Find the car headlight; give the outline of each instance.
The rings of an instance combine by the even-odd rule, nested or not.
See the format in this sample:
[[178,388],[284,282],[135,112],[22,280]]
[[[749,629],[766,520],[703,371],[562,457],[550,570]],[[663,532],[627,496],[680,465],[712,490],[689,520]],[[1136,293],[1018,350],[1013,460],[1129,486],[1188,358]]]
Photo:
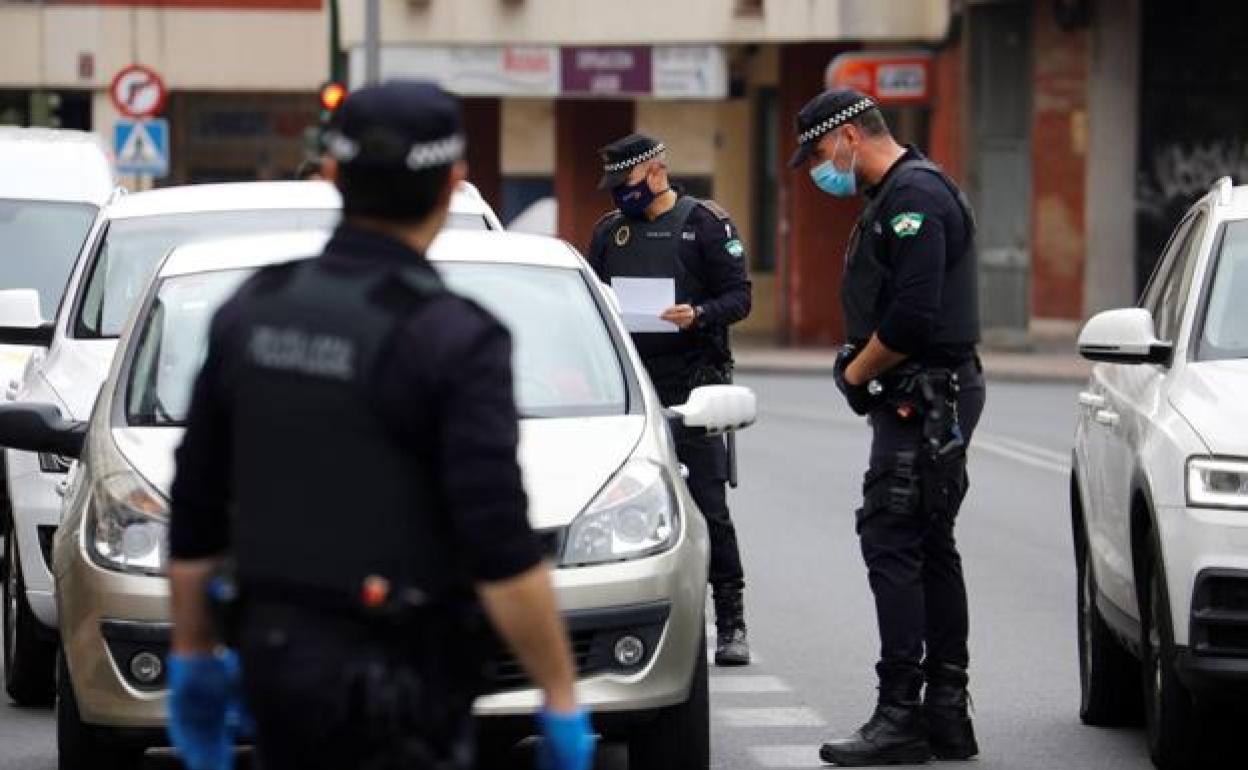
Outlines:
[[1189,458],[1187,466],[1187,494],[1189,505],[1196,507],[1237,508],[1248,509],[1248,459],[1198,458]]
[[168,504],[162,495],[135,470],[116,448],[106,422],[107,410],[97,408],[83,460],[88,469],[91,486],[84,535],[85,546],[94,563],[106,569],[141,575],[165,575],[168,558]]
[[671,479],[663,466],[650,460],[634,459],[626,464],[570,526],[561,562],[562,566],[580,566],[645,557],[667,550],[676,542],[679,532],[678,508]]

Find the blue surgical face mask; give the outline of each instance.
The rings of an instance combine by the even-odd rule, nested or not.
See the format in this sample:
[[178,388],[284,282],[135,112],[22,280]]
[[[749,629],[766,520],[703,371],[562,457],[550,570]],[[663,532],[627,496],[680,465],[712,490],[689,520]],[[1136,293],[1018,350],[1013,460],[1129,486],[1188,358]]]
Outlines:
[[644,216],[645,212],[654,201],[660,193],[654,192],[650,187],[647,178],[643,177],[640,181],[633,185],[624,184],[614,188],[612,192],[614,201],[621,212],[627,217],[636,219]]
[[[811,168],[809,173],[813,181],[820,189],[829,194],[838,197],[852,197],[856,192],[856,177],[855,173],[856,151],[851,157],[851,162],[848,170],[841,170],[836,167],[831,157]],[[839,138],[831,156],[835,157],[840,145]]]

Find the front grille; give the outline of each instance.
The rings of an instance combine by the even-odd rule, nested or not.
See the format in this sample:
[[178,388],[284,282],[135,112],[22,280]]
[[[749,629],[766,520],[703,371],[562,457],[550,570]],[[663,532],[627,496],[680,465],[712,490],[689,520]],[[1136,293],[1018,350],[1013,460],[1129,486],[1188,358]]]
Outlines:
[[[524,688],[531,685],[531,680],[518,660],[508,652],[498,652],[490,662],[489,679],[492,690],[507,690]],[[578,632],[572,634],[571,644],[578,677],[596,673],[601,670],[601,666],[597,665],[593,653],[593,632]]]
[[1191,647],[1197,654],[1237,657],[1248,657],[1248,573],[1214,570],[1201,572],[1197,579],[1192,604],[1191,631]]

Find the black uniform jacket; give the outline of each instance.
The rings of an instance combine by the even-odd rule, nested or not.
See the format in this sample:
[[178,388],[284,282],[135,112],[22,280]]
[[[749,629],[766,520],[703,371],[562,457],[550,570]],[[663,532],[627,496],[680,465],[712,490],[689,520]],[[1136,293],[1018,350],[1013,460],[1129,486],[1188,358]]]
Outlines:
[[[877,333],[882,343],[892,350],[936,363],[966,361],[973,353],[973,344],[929,345],[942,305],[942,292],[948,255],[962,255],[967,248],[968,225],[956,198],[935,174],[911,173],[891,191],[876,221],[881,226],[870,236],[877,239],[877,253],[892,272],[892,301],[881,320]],[[910,147],[889,171],[879,185],[864,192],[870,198],[902,161],[924,157],[915,149]]]
[[[691,351],[704,350],[710,358],[720,346],[727,352],[726,328],[749,316],[752,303],[752,287],[747,268],[748,257],[735,225],[717,205],[711,202],[704,202],[691,212],[680,235],[678,257],[689,272],[696,276],[701,285],[699,292],[681,300],[703,308],[703,315],[693,328],[680,333],[689,337]],[[602,218],[595,226],[586,259],[602,281],[610,283],[605,263],[614,217],[612,212]],[[656,380],[664,378],[663,367],[657,369],[648,362],[652,375]],[[643,339],[637,347],[643,358],[648,358]]]
[[[428,465],[456,541],[452,546],[466,561],[468,576],[477,582],[506,579],[533,567],[543,555],[527,520],[527,501],[517,460],[518,423],[512,388],[511,341],[505,328],[474,304],[448,293],[426,301],[403,325],[387,362],[379,369],[377,408]],[[177,560],[222,555],[230,546],[229,510],[231,502],[231,444],[230,393],[221,373],[222,347],[239,315],[238,296],[221,307],[212,323],[207,358],[195,385],[183,443],[177,453],[177,475],[172,489],[171,554]],[[389,237],[344,225],[337,230],[321,260],[370,260],[382,265],[398,262],[424,270],[434,270],[422,255]],[[309,479],[309,483],[352,483],[346,479]],[[297,462],[299,446],[291,446],[287,461]],[[297,537],[297,517],[292,517],[292,537]]]

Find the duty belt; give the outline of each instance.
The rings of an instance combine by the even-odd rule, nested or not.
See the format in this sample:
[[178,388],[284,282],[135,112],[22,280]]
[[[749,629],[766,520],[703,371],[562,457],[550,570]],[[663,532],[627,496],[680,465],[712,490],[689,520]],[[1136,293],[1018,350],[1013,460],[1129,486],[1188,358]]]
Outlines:
[[966,444],[959,421],[958,399],[963,382],[975,376],[979,370],[978,359],[972,359],[954,368],[935,367],[913,362],[903,363],[882,377],[885,393],[885,404],[903,420],[922,420],[924,446],[929,458],[934,461],[946,459],[965,449]]

